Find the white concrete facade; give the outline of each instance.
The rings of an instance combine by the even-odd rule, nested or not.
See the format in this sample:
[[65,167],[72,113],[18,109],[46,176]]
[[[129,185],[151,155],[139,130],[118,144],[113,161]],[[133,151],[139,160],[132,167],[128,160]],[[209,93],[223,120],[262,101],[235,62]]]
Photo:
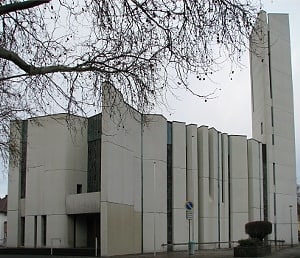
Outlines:
[[[74,117],[69,121],[74,122],[69,132],[66,119],[66,115],[56,115],[47,117],[33,118],[28,121],[26,175],[26,184],[25,195],[21,197],[19,182],[20,182],[19,168],[18,164],[11,164],[9,175],[10,180],[8,192],[9,196],[8,207],[8,236],[7,247],[19,246],[34,247],[40,247],[44,246],[41,239],[41,215],[47,215],[47,219],[46,246],[55,246],[62,247],[70,245],[67,233],[68,217],[66,213],[65,195],[76,193],[76,184],[82,184],[84,189],[86,189],[86,141],[85,124],[83,118]],[[24,233],[25,237],[23,243],[21,243],[20,230],[21,232],[21,217],[25,218]],[[20,139],[20,132],[16,130],[16,137]]]
[[[261,12],[257,21],[257,25],[260,29],[254,31],[252,36],[251,45],[253,52],[250,56],[251,64],[252,92],[252,103],[253,121],[252,126],[253,138],[261,142],[265,158],[263,163],[264,182],[265,186],[264,201],[264,219],[271,221],[273,224],[273,233],[272,238],[277,239],[284,239],[289,243],[297,241],[297,213],[296,190],[296,173],[294,119],[293,94],[293,89],[291,69],[291,58],[288,14],[268,14]],[[292,233],[288,228],[292,222]]]
[[[294,241],[297,228],[295,212],[296,186],[293,115],[290,69],[287,59],[279,66],[269,67],[268,52],[257,47],[261,54],[252,57],[253,140],[244,136],[222,133],[213,128],[175,121],[168,121],[161,115],[145,115],[126,104],[121,94],[110,84],[103,84],[103,109],[101,114],[91,118],[72,117],[71,127],[63,114],[30,119],[26,122],[12,122],[11,135],[21,153],[20,163],[11,163],[9,172],[8,233],[8,247],[84,247],[93,248],[98,247],[102,256],[139,253],[161,252],[169,250],[186,250],[189,240],[197,243],[196,248],[215,248],[232,247],[232,242],[246,237],[244,225],[249,221],[269,219],[276,227],[276,231],[269,238],[290,241],[289,211],[292,211]],[[275,25],[280,30],[270,33],[270,40],[285,31],[287,24],[286,16],[271,16],[268,25],[266,17],[262,12],[261,19],[265,33]],[[270,97],[270,72],[273,68],[272,75],[280,71],[284,74],[282,83],[272,83],[273,97]],[[185,202],[193,202],[192,221],[187,219]],[[289,47],[286,40],[277,40],[287,52]],[[285,100],[279,98],[284,84]],[[268,47],[268,43],[255,42]],[[277,51],[274,46],[275,60]]]

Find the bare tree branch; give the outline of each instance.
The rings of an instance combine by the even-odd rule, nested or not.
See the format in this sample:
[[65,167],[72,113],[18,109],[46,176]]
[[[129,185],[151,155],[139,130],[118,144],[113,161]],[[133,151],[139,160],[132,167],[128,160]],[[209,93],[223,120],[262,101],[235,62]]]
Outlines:
[[0,7],[0,15],[8,14],[9,13],[32,8],[46,3],[48,3],[52,0],[29,0],[27,1],[19,2],[15,2],[10,4],[2,5]]
[[[156,103],[164,102],[161,98],[168,89],[181,87],[204,100],[214,98],[214,90],[204,95],[202,85],[220,68],[219,64],[227,60],[238,66],[241,55],[248,48],[248,39],[251,33],[258,9],[253,5],[251,0],[209,0],[205,1],[193,0],[125,0],[121,1],[109,0],[94,1],[68,0],[19,1],[2,0],[0,6],[0,156],[9,149],[9,121],[14,120],[25,119],[30,116],[36,116],[59,112],[87,116],[101,111],[102,82],[107,81],[112,84],[123,94],[125,101],[141,112],[150,112]],[[189,79],[194,77],[201,81],[198,89],[190,88]]]

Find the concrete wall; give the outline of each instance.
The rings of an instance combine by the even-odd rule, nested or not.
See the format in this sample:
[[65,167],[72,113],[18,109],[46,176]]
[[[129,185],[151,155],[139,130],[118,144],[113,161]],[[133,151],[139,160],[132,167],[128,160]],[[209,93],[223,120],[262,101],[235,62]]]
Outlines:
[[[48,116],[29,120],[28,128],[26,192],[25,203],[25,247],[34,247],[34,216],[47,215],[47,246],[70,247],[67,225],[68,219],[66,213],[66,196],[72,193],[76,193],[77,184],[82,184],[84,192],[86,191],[87,147],[86,123],[85,119],[77,117],[71,118],[70,122],[72,127],[68,128],[65,115],[58,115],[54,116]],[[41,246],[41,240],[37,239],[37,245]]]
[[[219,134],[219,183],[218,181],[219,187],[219,214],[220,219],[219,232],[219,240],[222,242],[229,242],[229,206],[228,183],[228,179],[229,181],[228,174],[228,134]],[[220,247],[227,247],[230,245],[227,243],[223,244],[220,244]]]
[[204,243],[214,242],[213,243],[200,245],[200,248],[209,248],[228,247],[228,243],[219,243],[221,242],[229,242],[229,212],[228,177],[228,135],[219,133],[216,129],[203,126],[198,129],[198,152],[199,190],[199,242]]
[[[273,233],[270,237],[274,239],[283,239],[287,242],[291,242],[290,229],[290,211],[292,212],[293,234],[293,241],[297,241],[296,176],[295,147],[293,93],[289,31],[289,26],[288,15],[282,14],[270,14],[267,16],[265,12],[261,12],[258,19],[257,28],[258,35],[253,34],[251,47],[261,54],[260,56],[255,53],[251,53],[252,104],[253,102],[253,137],[258,140],[266,144],[267,170],[268,213],[266,218],[274,224],[274,229]],[[261,131],[261,124],[264,125]]]
[[[8,181],[8,192],[7,215],[7,229],[8,233],[7,238],[7,247],[17,247],[19,244],[19,212],[20,214],[19,200],[20,196],[19,187],[20,178],[19,177],[19,162],[14,162],[10,156],[9,168]],[[11,122],[10,127],[10,139],[12,143],[15,147],[17,152],[21,151],[20,150],[20,145],[21,137],[18,123],[14,122]]]
[[[188,242],[188,221],[186,218],[185,204],[187,200],[186,193],[187,193],[186,188],[186,127],[185,123],[176,122],[172,122],[172,138],[173,148],[172,146],[173,176],[172,178],[173,182],[173,243],[184,243]],[[175,246],[173,250],[178,250],[187,249],[187,246]]]
[[[19,190],[19,166],[11,164],[9,176],[12,179],[9,184],[9,191],[10,197],[8,203],[9,222],[8,229],[8,246],[15,247],[20,245],[20,232],[19,221],[21,215],[25,217],[25,247],[29,247],[42,246],[41,241],[41,236],[40,215],[47,215],[47,246],[71,247],[69,239],[65,201],[67,194],[76,193],[77,184],[82,184],[84,189],[86,189],[86,170],[87,166],[86,162],[87,158],[86,129],[85,119],[77,117],[71,117],[69,121],[71,128],[67,127],[66,115],[54,115],[30,119],[28,123],[27,150],[26,179],[26,192],[24,200],[20,200]],[[11,132],[14,133],[14,127]]]
[[268,20],[270,35],[270,42],[269,40],[271,59],[270,66],[272,90],[273,110],[273,132],[274,137],[273,148],[273,156],[269,163],[275,163],[274,191],[276,195],[276,209],[273,216],[276,217],[277,229],[277,239],[284,239],[289,242],[291,241],[290,232],[288,225],[291,221],[290,216],[290,210],[289,206],[292,205],[291,211],[293,227],[293,241],[298,242],[297,233],[297,213],[296,190],[296,178],[295,139],[294,119],[293,90],[292,77],[290,44],[289,19],[287,14],[268,14]]
[[[202,127],[198,128],[198,160],[199,182],[199,242],[213,242],[217,241],[218,237],[217,196],[218,198],[217,185],[217,177],[216,170],[218,166],[218,162],[217,157],[218,153],[217,144],[217,131],[214,129],[209,129],[203,125]],[[203,245],[199,248],[211,248],[216,247],[213,245]]]
[[262,156],[262,148],[261,144],[253,139],[249,139],[248,142],[248,193],[249,215],[249,221],[263,220],[263,179]]
[[79,214],[96,213],[100,213],[100,207],[101,193],[99,192],[92,192],[88,193],[76,194],[68,195],[66,198],[66,210],[67,214]]
[[187,201],[191,201],[193,204],[193,218],[190,223],[191,225],[190,233],[190,237],[191,241],[198,242],[198,160],[197,147],[198,143],[197,136],[197,125],[191,124],[186,126],[186,165],[187,168],[186,173],[186,180],[187,184],[186,189],[186,195]]
[[123,99],[119,92],[108,83],[103,86],[103,109],[102,113],[101,160],[101,255],[107,256],[130,253],[141,253],[141,248],[142,217],[141,210],[141,115],[124,103]]
[[[164,251],[161,245],[167,242],[167,181],[167,120],[159,115],[142,115],[124,102],[123,97],[115,88],[108,84],[103,84],[103,102],[101,148],[101,193],[91,202],[82,203],[87,196],[74,196],[77,184],[82,184],[82,190],[86,193],[87,143],[85,119],[75,117],[70,130],[63,115],[57,115],[30,119],[28,123],[27,166],[26,198],[20,200],[20,168],[18,163],[10,165],[9,177],[8,228],[8,246],[14,247],[20,245],[20,218],[25,216],[25,247],[42,246],[42,216],[47,214],[47,246],[64,247],[73,247],[73,218],[66,213],[79,214],[93,212],[100,207],[101,213],[101,255],[106,256],[132,253]],[[274,225],[276,230],[269,238],[282,239],[291,243],[290,230],[290,223],[293,223],[292,237],[295,243],[297,238],[296,199],[295,146],[290,44],[287,15],[268,15],[261,11],[251,41],[251,47],[253,51],[250,56],[252,85],[253,136],[255,140],[248,140],[243,136],[230,136],[222,134],[213,128],[199,127],[179,122],[172,122],[172,243],[187,243],[189,236],[189,224],[186,216],[185,201],[192,201],[194,205],[190,239],[199,242],[217,242],[213,244],[201,245],[200,248],[227,247],[218,242],[236,240],[247,237],[244,232],[244,224],[251,220],[269,219]],[[84,234],[84,217],[80,217],[77,222],[77,236],[78,246],[83,246],[87,239],[79,236]],[[265,171],[268,213],[264,218],[263,212],[263,171]],[[11,139],[16,141],[16,148],[20,149],[20,133],[12,122]],[[175,250],[187,249],[187,245],[175,246]],[[266,146],[265,164],[263,164],[263,150]],[[77,207],[76,200],[82,200]],[[86,206],[92,204],[93,210]]]
[[263,10],[257,18],[255,28],[251,36],[250,45],[251,49],[250,56],[251,80],[252,104],[252,136],[257,140],[263,143],[267,143],[266,140],[267,132],[271,131],[270,130],[270,124],[266,116],[271,115],[265,110],[269,110],[272,104],[271,99],[269,66],[268,43],[268,37],[267,18],[266,14]]
[[[167,121],[163,116],[157,115],[144,115],[143,132],[143,211],[143,252],[149,253],[150,252],[160,252],[164,250],[162,244],[167,242]],[[154,238],[155,240],[155,246],[154,243]]]
[[247,153],[247,141],[246,137],[242,136],[229,136],[229,164],[230,198],[230,227],[231,241],[236,241],[249,237],[244,233],[245,224],[249,221],[248,208],[248,176]]

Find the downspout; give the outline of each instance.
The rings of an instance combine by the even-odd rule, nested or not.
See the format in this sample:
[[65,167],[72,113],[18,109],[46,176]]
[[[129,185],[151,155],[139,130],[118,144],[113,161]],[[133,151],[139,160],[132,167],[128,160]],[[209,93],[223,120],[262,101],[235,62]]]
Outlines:
[[218,131],[218,247],[220,250],[220,237],[221,239],[220,232],[220,134]]
[[143,206],[143,172],[144,174],[143,165],[143,128],[144,118],[142,113],[141,115],[141,129],[140,127],[141,133],[140,131],[141,135],[140,134],[141,138],[141,253],[144,253],[143,242],[143,215],[144,211]]
[[228,232],[229,244],[229,248],[231,248],[232,247],[231,242],[231,224],[231,183],[230,185],[231,177],[230,170],[231,165],[230,160],[230,138],[228,138],[228,228],[229,228]]
[[262,162],[261,145],[259,142],[259,151],[258,149],[259,153],[259,194],[260,210],[260,221],[262,221],[262,179],[261,170]]

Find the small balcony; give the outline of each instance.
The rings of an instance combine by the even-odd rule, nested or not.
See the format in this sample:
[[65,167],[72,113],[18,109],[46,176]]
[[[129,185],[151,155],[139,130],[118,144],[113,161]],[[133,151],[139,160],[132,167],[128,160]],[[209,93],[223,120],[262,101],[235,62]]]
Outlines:
[[96,213],[100,213],[100,209],[101,193],[99,192],[93,192],[89,193],[85,193],[68,195],[66,198],[66,210],[67,214],[71,215],[74,214],[83,214]]

